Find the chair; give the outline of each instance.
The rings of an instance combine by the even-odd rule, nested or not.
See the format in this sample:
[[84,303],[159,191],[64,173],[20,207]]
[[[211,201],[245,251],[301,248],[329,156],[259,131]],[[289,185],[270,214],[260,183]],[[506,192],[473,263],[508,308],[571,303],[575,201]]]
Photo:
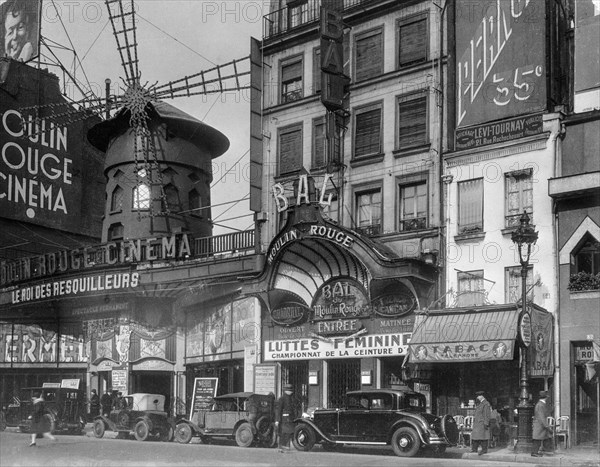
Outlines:
[[457,427],[459,431],[459,440],[457,446],[458,447],[465,447],[465,442],[463,434],[464,426],[464,418],[466,418],[462,415],[456,415],[453,417],[456,423]]
[[473,427],[474,416],[465,416],[464,419],[464,424],[463,437],[466,437],[465,436],[469,438],[468,444],[464,443],[468,446],[471,445],[471,434]]
[[569,416],[559,416],[556,421],[555,437],[560,443],[560,438],[564,438],[564,443],[565,449],[569,449],[571,445],[570,428],[570,421]]

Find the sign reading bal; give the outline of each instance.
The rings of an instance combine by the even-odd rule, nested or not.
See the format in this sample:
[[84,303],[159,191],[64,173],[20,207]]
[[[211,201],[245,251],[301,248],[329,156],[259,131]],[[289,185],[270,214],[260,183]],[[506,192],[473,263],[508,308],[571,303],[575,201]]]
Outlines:
[[[310,204],[311,200],[310,199],[308,178],[308,174],[301,174],[298,179],[296,198],[296,205],[306,204]],[[277,206],[278,213],[288,209],[289,205],[288,201],[285,195],[285,188],[279,183],[273,185],[272,190]],[[327,194],[327,188],[328,182],[333,178],[333,174],[325,173],[319,196],[318,203],[323,207],[331,205],[333,195],[331,192]]]

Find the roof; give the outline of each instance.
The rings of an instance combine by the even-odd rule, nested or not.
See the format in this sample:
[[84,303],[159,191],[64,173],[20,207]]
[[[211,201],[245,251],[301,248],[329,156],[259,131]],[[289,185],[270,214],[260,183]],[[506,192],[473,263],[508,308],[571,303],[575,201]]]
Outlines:
[[[161,101],[147,103],[147,112],[151,119],[161,120],[168,125],[170,130],[180,138],[188,140],[205,149],[215,158],[223,154],[229,147],[230,143],[228,138],[221,132],[171,105]],[[129,109],[123,108],[112,118],[93,126],[88,132],[87,136],[90,143],[99,150],[106,152],[110,141],[130,128],[129,120],[130,116]]]

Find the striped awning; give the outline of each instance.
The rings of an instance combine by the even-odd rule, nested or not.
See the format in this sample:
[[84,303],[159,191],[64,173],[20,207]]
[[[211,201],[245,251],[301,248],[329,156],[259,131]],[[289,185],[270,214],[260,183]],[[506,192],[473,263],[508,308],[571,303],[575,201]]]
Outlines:
[[516,307],[510,309],[469,312],[452,312],[430,315],[419,315],[416,318],[409,349],[411,363],[428,362],[451,362],[512,360],[518,326],[519,311]]

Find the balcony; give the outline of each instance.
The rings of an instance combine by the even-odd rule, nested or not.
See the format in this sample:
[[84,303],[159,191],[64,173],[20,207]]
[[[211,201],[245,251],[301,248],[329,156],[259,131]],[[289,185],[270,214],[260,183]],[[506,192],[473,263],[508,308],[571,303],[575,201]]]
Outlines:
[[399,230],[404,232],[407,231],[421,230],[427,228],[427,217],[420,217],[418,218],[403,219],[399,223]]
[[382,230],[381,228],[381,224],[374,224],[370,225],[367,225],[358,227],[355,227],[355,230],[359,233],[368,237],[379,235],[380,235]]
[[198,258],[205,258],[209,257],[222,258],[230,257],[242,254],[249,254],[254,252],[256,248],[255,241],[255,229],[238,232],[208,237],[196,238],[193,243],[193,257]]
[[[292,32],[301,28],[306,25],[315,24],[319,21],[320,9],[320,0],[299,0],[292,2],[290,1],[284,8],[271,12],[263,17],[263,40],[271,39],[280,35]],[[374,4],[381,3],[381,0],[343,0],[343,11],[345,12],[357,7],[363,7],[369,4]]]
[[[522,212],[517,213],[519,214],[505,216],[505,225],[507,229],[516,228],[519,226],[521,216],[523,215]],[[533,215],[531,209],[526,209],[527,212],[530,218],[530,221],[533,225]]]

